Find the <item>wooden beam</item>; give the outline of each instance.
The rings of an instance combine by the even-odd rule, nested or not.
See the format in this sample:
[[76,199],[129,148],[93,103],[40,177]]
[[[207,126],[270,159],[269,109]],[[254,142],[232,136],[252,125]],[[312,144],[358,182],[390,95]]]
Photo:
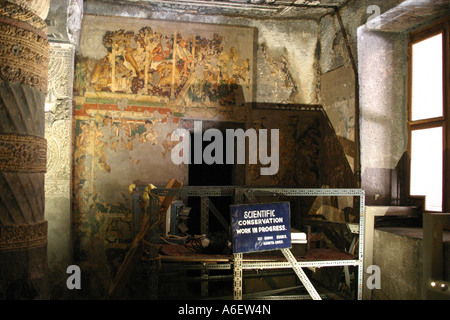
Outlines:
[[[160,206],[158,210],[158,220],[150,226],[150,219],[149,214],[145,213],[140,230],[136,236],[124,260],[117,273],[108,293],[108,299],[117,299],[120,295],[139,260],[141,259],[143,251],[143,239],[151,229],[160,223],[170,205],[176,196],[165,196],[160,198]],[[182,188],[182,183],[172,178],[167,185],[166,189]]]

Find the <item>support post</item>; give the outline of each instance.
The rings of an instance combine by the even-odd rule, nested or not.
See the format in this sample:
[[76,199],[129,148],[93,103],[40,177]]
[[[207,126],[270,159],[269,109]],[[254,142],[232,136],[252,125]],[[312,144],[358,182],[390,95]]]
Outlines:
[[234,300],[242,300],[242,284],[243,270],[242,272],[243,254],[241,253],[238,253],[234,254],[234,292]]
[[44,198],[44,181],[46,169],[47,143],[44,135],[44,108],[47,89],[47,80],[49,56],[49,47],[45,19],[48,12],[50,0],[28,1],[0,0],[0,296],[5,295],[6,299],[43,299],[48,297],[47,278],[47,222],[44,218],[45,203]]
[[314,301],[315,300],[322,300],[320,296],[301,267],[298,265],[297,261],[290,250],[288,249],[281,249],[282,252],[285,257],[291,265],[293,269],[304,286]]

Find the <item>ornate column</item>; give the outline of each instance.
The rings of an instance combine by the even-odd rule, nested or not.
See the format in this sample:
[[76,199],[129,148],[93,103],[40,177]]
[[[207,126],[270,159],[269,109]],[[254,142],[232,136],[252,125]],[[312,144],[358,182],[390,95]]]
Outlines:
[[[45,103],[45,137],[47,141],[47,172],[45,178],[45,216],[48,223],[48,262],[50,271],[65,271],[68,265],[72,264],[72,231],[71,220],[72,146],[72,102],[74,62],[74,54],[77,47],[81,25],[83,6],[82,0],[52,0],[49,12],[46,20],[48,27],[48,36],[50,48],[50,56],[48,72],[48,92]],[[65,277],[65,272],[61,275]]]
[[46,293],[47,251],[47,223],[44,217],[44,177],[46,170],[47,143],[44,137],[44,106],[47,89],[47,81],[49,49],[45,19],[47,15],[50,0],[0,0],[0,298],[44,298]]

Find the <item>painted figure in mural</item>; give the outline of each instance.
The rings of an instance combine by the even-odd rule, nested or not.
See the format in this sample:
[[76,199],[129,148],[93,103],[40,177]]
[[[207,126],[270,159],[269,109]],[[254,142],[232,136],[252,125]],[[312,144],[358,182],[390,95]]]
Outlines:
[[169,155],[170,153],[175,146],[179,143],[178,139],[174,139],[176,140],[174,141],[171,140],[172,133],[168,133],[166,136],[166,139],[162,141],[162,145],[164,149],[165,150],[161,153],[161,157],[162,155],[163,159],[166,159],[168,153]]
[[138,45],[134,37],[134,32],[127,32],[124,41],[123,51],[122,54],[124,58],[124,66],[129,69],[133,73],[129,76],[134,77],[138,76],[139,78],[143,78],[144,75],[136,60],[137,57],[139,57],[138,51]]
[[217,106],[216,112],[226,118],[230,116],[232,111],[229,107],[236,107],[236,90],[241,86],[251,90],[250,81],[250,59],[240,59],[238,50],[233,46],[224,51],[222,34],[214,33],[212,38],[206,38],[196,35],[164,34],[155,32],[149,27],[143,27],[137,32],[118,30],[106,32],[103,38],[103,44],[107,50],[106,56],[102,59],[83,62],[85,66],[92,70],[90,74],[90,90],[147,96],[158,98],[191,108],[197,107],[206,108]]
[[[123,56],[117,56],[115,59],[115,84],[114,91],[124,92],[129,93],[131,93],[131,78],[133,77],[133,73],[134,69],[133,70],[129,68],[125,65],[125,60]],[[136,76],[136,74],[134,71],[134,76]]]
[[81,133],[77,136],[76,140],[76,144],[77,148],[80,152],[85,152],[87,149],[89,144],[90,132],[90,126],[88,122],[82,122],[80,125]]
[[86,160],[86,155],[81,155],[80,157],[75,160],[76,164],[74,168],[74,183],[75,189],[83,189],[84,187],[84,183],[88,177],[87,175]]
[[111,150],[115,150],[117,146],[118,142],[118,130],[111,117],[107,113],[104,117],[102,121],[102,125],[99,126],[96,132],[96,145],[105,148],[109,146]]
[[237,63],[233,64],[233,78],[234,76],[236,82],[238,83],[240,79],[244,82],[247,88],[249,88],[250,84],[250,80],[248,76],[250,69],[249,63],[249,59],[245,59],[242,64],[242,66],[238,64]]
[[98,158],[97,164],[101,170],[106,172],[110,172],[110,167],[107,163],[106,155],[105,153],[105,149],[110,141],[112,136],[114,136],[112,125],[112,120],[109,116],[105,116],[103,120],[103,124],[101,125],[98,124],[95,128],[94,153],[97,160]]
[[90,202],[89,199],[91,194],[89,190],[90,179],[89,174],[89,162],[87,154],[83,154],[75,159],[74,174],[74,179],[73,183],[74,189],[74,204],[75,208],[79,210],[79,215],[73,220],[82,220],[84,216],[89,210],[89,206]]
[[121,148],[122,149],[134,150],[133,149],[133,143],[131,139],[131,126],[130,124],[124,116],[119,123],[118,132],[118,137]]
[[153,56],[153,61],[156,62],[160,62],[166,60],[171,59],[172,49],[172,41],[167,36],[163,37],[160,36],[159,39],[157,46],[152,50]]
[[93,88],[97,91],[114,91],[115,89],[113,83],[115,83],[115,79],[113,79],[113,68],[115,68],[116,61],[115,56],[118,49],[118,45],[114,42],[113,38],[116,33],[120,32],[120,30],[116,32],[106,32],[103,38],[103,44],[107,50],[107,54],[103,58],[96,62],[92,70],[90,77],[91,84]]
[[109,54],[103,58],[95,65],[94,69],[91,74],[91,84],[95,90],[99,91],[103,91],[110,90],[111,84],[112,82],[111,77],[110,62],[110,58]]
[[212,52],[213,55],[217,55],[221,53],[223,49],[223,36],[217,33],[215,33],[214,32],[213,37],[211,44]]
[[177,58],[181,59],[183,62],[182,72],[182,76],[188,77],[189,76],[188,67],[190,70],[190,65],[193,61],[193,57],[189,49],[189,43],[186,39],[182,39],[180,35],[179,38],[177,42],[177,47],[176,54]]
[[178,68],[174,68],[172,63],[166,62],[159,64],[156,70],[158,74],[159,78],[158,85],[163,86],[171,85],[172,81],[176,82],[181,78],[181,74],[179,69]]
[[74,70],[74,77],[76,80],[73,85],[74,87],[74,95],[83,95],[87,88],[89,76],[88,75],[88,69],[86,66],[87,59],[82,57],[80,57],[76,62]]
[[154,131],[153,126],[153,122],[150,120],[146,120],[145,123],[145,132],[143,132],[140,136],[140,141],[143,142],[150,142],[154,145],[158,143],[158,133]]

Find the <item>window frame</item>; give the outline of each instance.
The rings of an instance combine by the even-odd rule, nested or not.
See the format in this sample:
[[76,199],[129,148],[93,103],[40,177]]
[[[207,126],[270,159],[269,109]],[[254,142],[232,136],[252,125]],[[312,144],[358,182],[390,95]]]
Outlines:
[[[412,198],[417,196],[410,194],[411,172],[411,141],[412,131],[416,130],[442,127],[443,131],[443,176],[442,212],[450,212],[450,198],[449,194],[450,190],[450,120],[450,99],[449,95],[450,91],[449,87],[450,81],[449,75],[450,73],[450,16],[436,22],[429,26],[420,29],[410,33],[408,41],[408,81],[407,104],[407,123],[408,141],[407,154],[408,152],[407,184],[408,196]],[[412,45],[435,35],[442,33],[443,45],[442,63],[443,69],[443,109],[442,116],[426,119],[412,121]]]

